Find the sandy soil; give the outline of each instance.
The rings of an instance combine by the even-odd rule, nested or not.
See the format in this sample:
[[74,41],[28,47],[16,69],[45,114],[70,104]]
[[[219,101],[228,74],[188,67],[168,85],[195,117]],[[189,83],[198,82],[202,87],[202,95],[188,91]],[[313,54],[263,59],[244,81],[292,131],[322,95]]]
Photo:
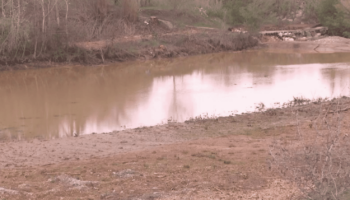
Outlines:
[[[310,125],[332,102],[325,102],[271,109],[267,111],[213,119],[199,119],[182,123],[172,123],[151,127],[145,127],[117,132],[94,135],[90,135],[46,141],[35,140],[29,141],[7,141],[0,144],[0,198],[5,199],[282,199],[294,199],[300,194],[298,188],[294,184],[282,179],[278,173],[270,170],[268,162],[270,145],[274,140],[291,138],[297,134],[296,110],[298,113],[299,130],[312,133],[312,129]],[[350,98],[340,98],[343,128],[343,134],[350,134]]]

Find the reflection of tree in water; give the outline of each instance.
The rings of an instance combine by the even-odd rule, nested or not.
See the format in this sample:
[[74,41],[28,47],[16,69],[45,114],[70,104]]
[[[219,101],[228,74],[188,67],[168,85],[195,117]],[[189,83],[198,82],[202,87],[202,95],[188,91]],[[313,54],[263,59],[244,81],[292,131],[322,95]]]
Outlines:
[[[204,55],[190,57],[183,59],[179,60],[170,62],[162,61],[163,63],[159,62],[159,60],[157,64],[161,64],[165,68],[156,72],[156,76],[163,76],[167,75],[170,76],[174,75],[178,76],[180,75],[191,74],[194,72],[199,72],[205,74],[215,74],[219,76],[213,76],[215,81],[222,83],[228,86],[238,82],[236,74],[247,73],[258,74],[262,74],[265,76],[273,76],[275,63],[269,65],[265,63],[260,59],[265,59],[265,54],[261,54],[261,55],[257,52],[239,52],[237,53],[223,53]],[[272,59],[268,59],[269,62]]]
[[182,101],[179,99],[178,94],[177,83],[178,85],[177,80],[181,79],[184,77],[180,77],[172,76],[173,87],[172,90],[172,96],[170,104],[169,112],[168,116],[169,116],[172,118],[168,120],[176,121],[183,120],[181,114],[185,113],[186,112],[190,112],[186,107],[184,104],[188,104],[191,99],[185,99],[186,103]]
[[350,58],[349,54],[311,54],[289,53],[275,53],[260,51],[249,51],[247,52],[241,52],[223,53],[204,55],[195,56],[184,58],[154,61],[155,65],[160,66],[161,69],[155,72],[156,76],[162,76],[166,75],[170,76],[175,75],[181,75],[190,74],[198,70],[208,74],[217,73],[228,74],[222,69],[229,67],[232,73],[240,73],[245,72],[255,74],[263,74],[269,76],[273,76],[275,72],[275,65],[294,65],[301,64],[324,63],[328,63],[349,62]]
[[177,120],[178,118],[178,108],[177,110],[178,106],[177,97],[176,84],[176,80],[174,75],[173,78],[173,86],[172,99],[172,103],[169,105],[171,106],[170,109],[170,113],[172,117],[173,120]]
[[[152,83],[152,78],[145,75],[143,70],[134,72],[133,69],[117,70],[112,70],[112,69],[103,75],[99,74],[96,78],[96,82],[84,87],[86,81],[85,79],[79,88],[89,88],[76,98],[80,98],[80,100],[75,108],[79,116],[75,116],[75,123],[76,129],[80,130],[86,133],[86,128],[93,129],[90,131],[99,131],[97,130],[112,131],[99,127],[104,125],[112,127],[116,129],[122,126],[123,121],[132,121],[132,119],[127,119],[133,116],[128,116],[128,108],[135,108],[142,101],[142,97],[146,99],[147,92]],[[118,127],[117,124],[121,125]]]
[[[61,134],[70,135],[74,132],[78,134],[84,131],[85,127],[90,126],[86,122],[93,118],[95,124],[100,124],[108,119],[110,123],[117,124],[119,119],[127,118],[126,108],[134,106],[139,100],[134,94],[141,90],[146,90],[152,85],[152,78],[145,76],[142,70],[131,67],[127,69],[120,69],[112,67],[108,69],[94,68],[77,68],[57,69],[50,69],[15,72],[17,73],[4,72],[0,74],[0,78],[7,77],[7,79],[1,79],[3,84],[0,89],[0,94],[2,102],[0,108],[4,114],[0,115],[0,120],[9,125],[19,126],[22,122],[26,124],[25,133],[27,136],[34,137],[45,135],[58,136],[59,128],[61,125]],[[110,119],[108,115],[114,112],[114,118]],[[13,87],[13,82],[19,82]],[[9,91],[11,95],[6,95]]]
[[[348,64],[334,64],[329,66],[328,68],[322,69],[322,78],[330,84],[331,92],[333,96],[339,95],[339,93],[346,94],[350,95],[350,89],[349,91],[350,83],[350,63]],[[340,89],[340,91],[336,91],[336,89]],[[339,67],[341,68],[336,68]]]
[[22,138],[23,136],[23,130],[20,129],[24,127],[8,127],[1,125],[0,126],[0,141],[13,140],[18,140]]
[[329,72],[325,73],[321,73],[323,74],[323,78],[324,76],[329,83],[330,83],[331,93],[332,94],[334,95],[335,93],[335,85],[336,79],[335,81],[336,75],[336,70],[332,69],[330,70],[326,70]]

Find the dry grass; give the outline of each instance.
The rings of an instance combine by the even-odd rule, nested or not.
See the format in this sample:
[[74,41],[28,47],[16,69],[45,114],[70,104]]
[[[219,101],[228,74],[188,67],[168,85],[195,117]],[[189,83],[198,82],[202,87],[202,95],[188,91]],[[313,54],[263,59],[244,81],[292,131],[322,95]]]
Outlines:
[[123,0],[122,3],[122,7],[123,17],[126,19],[134,22],[135,21],[138,19],[138,15],[139,5],[137,0]]
[[350,181],[349,177],[350,173],[349,146],[349,139],[348,135],[344,133],[343,127],[343,117],[342,112],[350,108],[341,104],[341,99],[330,103],[329,105],[322,106],[321,111],[317,118],[311,124],[299,122],[297,108],[295,111],[296,116],[297,132],[294,138],[276,141],[269,153],[272,155],[272,166],[279,170],[283,176],[289,179],[298,185],[304,196],[309,199],[339,199],[350,186]]

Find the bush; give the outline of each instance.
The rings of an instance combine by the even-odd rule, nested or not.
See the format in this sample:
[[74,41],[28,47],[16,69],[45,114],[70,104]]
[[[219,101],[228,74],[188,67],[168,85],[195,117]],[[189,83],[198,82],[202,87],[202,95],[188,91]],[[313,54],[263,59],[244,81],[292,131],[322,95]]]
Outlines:
[[312,1],[308,0],[310,1],[305,1],[305,4],[303,10],[303,21],[307,23],[317,23],[319,21],[318,18],[316,11],[318,6],[319,2]]
[[209,17],[222,19],[220,20],[224,20],[225,14],[223,10],[216,10],[210,9],[206,12],[208,16]]
[[123,0],[122,3],[123,14],[124,18],[130,21],[135,22],[138,18],[138,14],[139,6],[137,0]]
[[273,5],[274,1],[270,0],[253,0],[252,2],[245,7],[241,8],[240,7],[240,12],[244,19],[245,24],[248,25],[249,29],[252,31],[256,31],[260,28],[261,24],[268,22],[273,20],[274,16],[274,13],[271,13],[272,8],[273,10]]
[[339,5],[339,0],[321,0],[321,1],[316,11],[318,18],[319,22],[324,26],[328,27],[328,33],[331,35],[337,35],[341,36],[348,37],[350,38],[350,20],[346,15],[344,11],[337,8],[337,5]]
[[256,31],[260,28],[261,24],[271,21],[273,21],[275,14],[272,12],[274,4],[274,0],[252,0],[248,1],[242,0],[233,0],[229,1],[226,1],[225,6],[227,10],[228,18],[227,20],[229,24],[234,25],[239,25],[246,24],[251,31]]
[[[289,140],[285,139],[276,141],[270,151],[272,168],[277,170],[282,175],[298,185],[300,190],[305,198],[303,199],[328,200],[334,199],[336,200],[341,199],[350,187],[350,138],[342,130],[342,112],[347,109],[341,98],[340,100],[329,102],[328,106],[322,103],[320,108],[314,108],[322,111],[313,123],[303,124],[298,121],[298,112],[301,107],[296,107],[295,112],[297,120],[296,123],[297,132],[295,138],[293,137]],[[309,132],[304,130],[309,128]]]
[[247,6],[247,1],[241,0],[234,0],[230,1],[226,1],[226,4],[225,2],[224,6],[227,11],[227,22],[232,25],[242,25],[245,21],[245,20],[240,11],[243,7]]

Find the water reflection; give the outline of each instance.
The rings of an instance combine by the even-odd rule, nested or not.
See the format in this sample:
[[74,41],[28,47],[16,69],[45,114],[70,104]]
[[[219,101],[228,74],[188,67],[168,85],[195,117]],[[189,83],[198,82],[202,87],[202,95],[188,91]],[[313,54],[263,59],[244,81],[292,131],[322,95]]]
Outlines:
[[153,125],[166,122],[170,120],[182,121],[202,114],[215,115],[227,115],[234,111],[239,113],[254,110],[254,105],[261,102],[270,107],[276,102],[284,102],[291,100],[293,96],[303,96],[307,98],[327,97],[350,94],[350,54],[279,54],[260,51],[224,53],[174,59],[142,62],[131,62],[99,67],[83,67],[71,66],[48,69],[0,72],[0,138],[11,137],[19,138],[40,137],[49,138],[70,136],[74,134],[85,134],[106,132],[132,127]]

